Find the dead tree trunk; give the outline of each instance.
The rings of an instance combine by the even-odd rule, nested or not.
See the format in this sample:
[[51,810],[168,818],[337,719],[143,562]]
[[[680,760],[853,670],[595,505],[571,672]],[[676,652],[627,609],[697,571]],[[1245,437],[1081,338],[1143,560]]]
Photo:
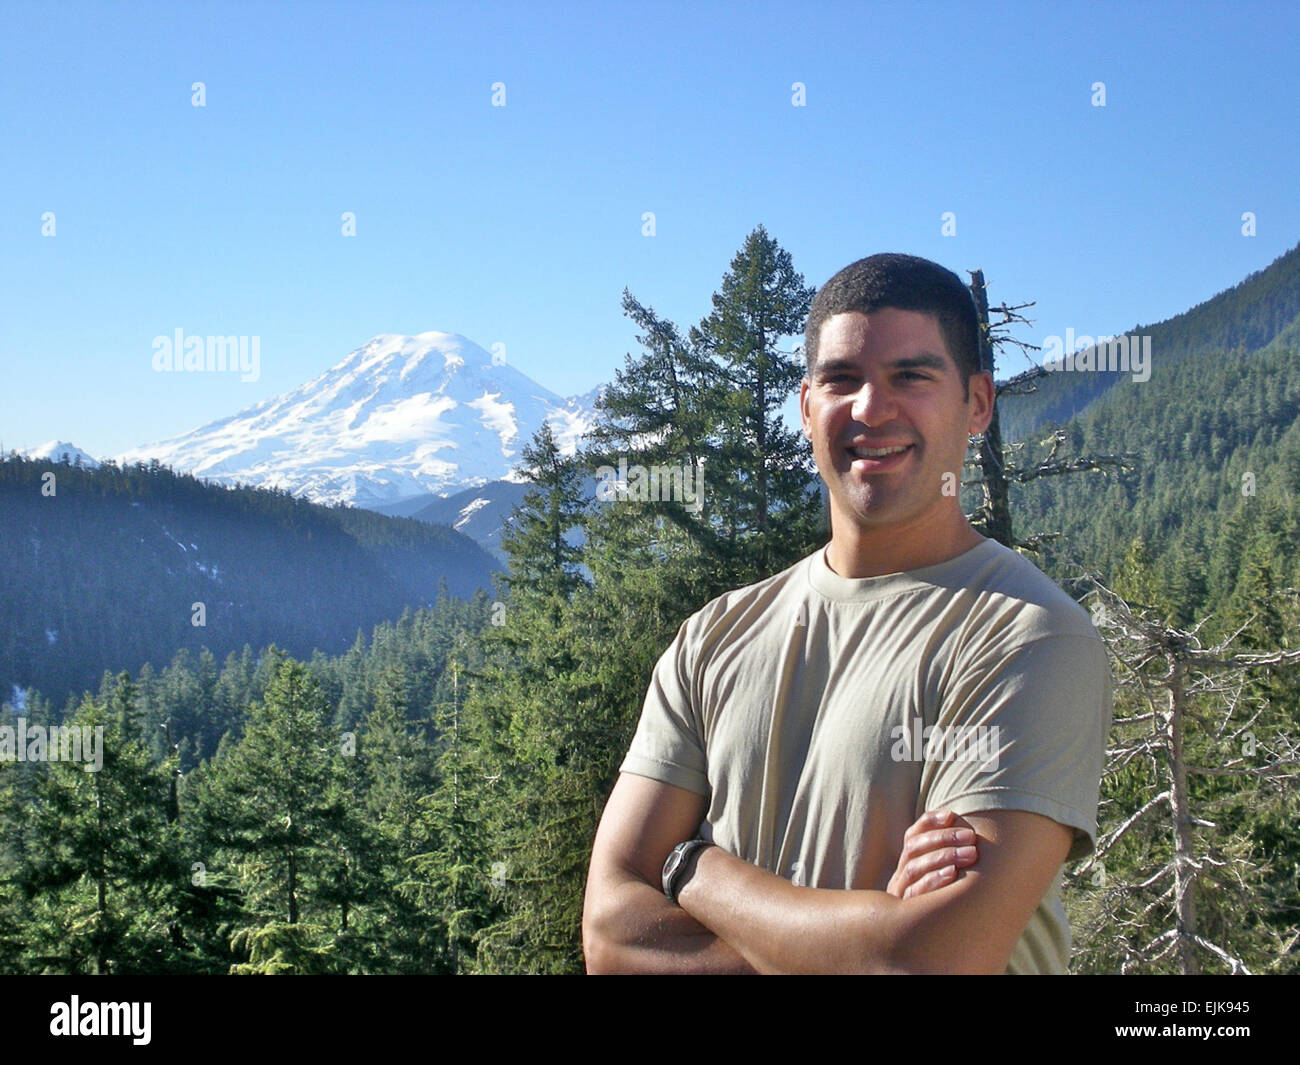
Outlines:
[[1169,720],[1167,726],[1170,771],[1171,814],[1173,822],[1174,861],[1173,866],[1175,907],[1181,972],[1185,975],[1199,974],[1201,970],[1195,947],[1197,928],[1194,889],[1197,871],[1192,836],[1192,816],[1184,750],[1185,696],[1184,686],[1185,666],[1181,658],[1173,656],[1165,683],[1167,688]]
[[[985,535],[1008,547],[1015,547],[1009,503],[1008,486],[1003,465],[1003,448],[998,408],[995,396],[991,422],[980,439],[978,450],[984,499],[979,523]],[[970,287],[976,306],[980,325],[979,338],[980,369],[994,375],[994,357],[990,334],[989,310],[983,272],[976,270],[971,273],[972,279]]]

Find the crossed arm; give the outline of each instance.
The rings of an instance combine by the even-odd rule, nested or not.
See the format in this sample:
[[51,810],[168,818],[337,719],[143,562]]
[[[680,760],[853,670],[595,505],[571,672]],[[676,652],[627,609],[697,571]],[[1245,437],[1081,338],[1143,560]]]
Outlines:
[[699,855],[696,869],[674,905],[660,890],[660,870],[672,846],[694,836],[706,810],[703,796],[633,774],[621,774],[607,805],[594,844],[584,910],[584,947],[590,972],[1003,972],[1020,935],[1070,850],[1071,830],[1043,816],[1023,811],[988,811],[967,816],[978,837],[979,861],[958,879],[936,868],[905,897],[873,890],[835,890],[799,887],[712,846]]

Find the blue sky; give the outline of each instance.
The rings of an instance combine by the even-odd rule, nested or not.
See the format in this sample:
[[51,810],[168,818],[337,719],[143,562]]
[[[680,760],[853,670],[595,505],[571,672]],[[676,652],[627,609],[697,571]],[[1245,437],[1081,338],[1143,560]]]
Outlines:
[[[378,333],[461,332],[560,394],[582,393],[611,377],[636,342],[619,305],[623,287],[683,327],[698,322],[744,237],[761,222],[814,286],[855,258],[886,249],[928,256],[961,273],[982,266],[995,301],[1038,301],[1026,336],[1119,333],[1188,309],[1300,243],[1300,74],[1293,59],[1300,18],[1291,4],[694,3],[677,4],[463,3],[0,4],[0,444],[9,449],[64,438],[101,457],[176,434],[303,383]],[[153,337],[185,333],[260,336],[261,378],[153,372]],[[1244,211],[1255,212],[1257,236],[1241,235]],[[343,212],[355,213],[356,237],[341,235]],[[941,235],[943,213],[956,214],[956,236]],[[205,83],[205,107],[192,106],[192,83]],[[505,107],[492,107],[493,83],[505,83]],[[1106,106],[1092,106],[1094,82],[1105,83]],[[805,84],[806,106],[792,106],[793,83]],[[641,235],[645,211],[655,213],[655,236]],[[54,212],[55,235],[42,236],[44,214]]]

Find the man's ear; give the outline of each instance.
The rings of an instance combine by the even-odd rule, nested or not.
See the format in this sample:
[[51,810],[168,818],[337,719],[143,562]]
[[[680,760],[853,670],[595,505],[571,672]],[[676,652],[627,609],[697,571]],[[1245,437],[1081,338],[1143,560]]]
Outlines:
[[995,386],[992,375],[987,370],[971,375],[969,381],[971,412],[968,429],[969,434],[983,433],[991,421],[996,400]]
[[803,436],[808,440],[812,441],[811,425],[807,403],[811,385],[809,378],[806,376],[802,378],[800,389],[800,411]]

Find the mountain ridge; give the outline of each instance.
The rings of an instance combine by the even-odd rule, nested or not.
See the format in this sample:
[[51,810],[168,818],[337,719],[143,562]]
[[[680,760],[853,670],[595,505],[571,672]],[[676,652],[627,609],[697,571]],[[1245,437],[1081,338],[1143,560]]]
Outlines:
[[346,504],[369,508],[423,495],[441,496],[510,476],[524,446],[544,420],[551,423],[563,448],[570,453],[591,424],[594,393],[563,399],[461,334],[430,331],[418,334],[379,334],[306,383],[173,438],[134,448],[114,457],[119,464],[157,462],[218,484],[277,488],[324,505]]

